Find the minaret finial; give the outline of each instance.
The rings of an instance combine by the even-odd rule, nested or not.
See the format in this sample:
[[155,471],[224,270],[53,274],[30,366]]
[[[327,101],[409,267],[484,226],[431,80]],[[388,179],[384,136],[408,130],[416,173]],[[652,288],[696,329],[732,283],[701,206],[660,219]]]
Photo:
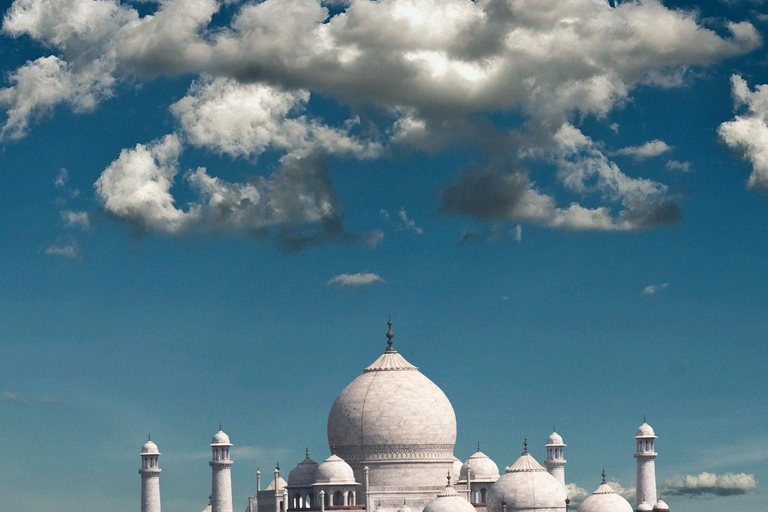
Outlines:
[[450,470],[447,474],[447,485],[450,486],[451,486],[451,475]]
[[276,471],[279,473],[280,470],[279,459],[276,463]]
[[391,328],[392,324],[391,319],[391,313],[388,317],[388,323],[387,321],[388,329],[388,330],[386,334],[387,340],[388,348],[391,348],[393,343],[391,339],[395,336],[394,335]]
[[524,440],[524,453],[527,453],[527,445],[528,445],[527,441],[527,437],[525,437]]
[[605,484],[606,482],[605,478],[606,478],[605,468],[603,466],[602,475],[602,483]]

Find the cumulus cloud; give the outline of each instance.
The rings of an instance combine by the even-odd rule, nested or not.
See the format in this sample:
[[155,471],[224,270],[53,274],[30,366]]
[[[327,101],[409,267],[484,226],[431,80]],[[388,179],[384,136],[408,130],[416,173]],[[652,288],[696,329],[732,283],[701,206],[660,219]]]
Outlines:
[[709,495],[714,496],[728,496],[745,494],[756,489],[757,483],[754,474],[740,473],[729,473],[719,474],[703,472],[697,475],[688,475],[671,478],[663,483],[662,490],[663,494],[667,495],[686,496],[692,497]]
[[[675,77],[680,68],[708,65],[755,49],[762,41],[756,28],[747,22],[725,24],[726,38],[700,24],[696,12],[667,8],[659,2],[624,2],[611,7],[608,2],[533,0],[515,2],[448,0],[438,4],[424,0],[350,1],[341,12],[332,16],[322,4],[309,0],[270,0],[240,5],[222,27],[210,24],[221,4],[213,0],[162,0],[154,12],[140,17],[135,7],[112,0],[16,0],[4,18],[3,31],[15,37],[26,35],[47,45],[55,54],[21,67],[2,97],[9,114],[3,134],[16,138],[24,135],[30,119],[55,103],[68,103],[76,110],[88,109],[115,92],[115,82],[125,77],[207,73],[235,78],[242,82],[265,82],[381,104],[421,109],[485,110],[519,108],[529,116],[561,122],[572,112],[602,115],[627,98],[632,87],[640,83],[675,86],[653,77]],[[45,78],[41,87],[28,73]],[[412,133],[419,125],[411,123],[406,131]]]
[[340,274],[334,277],[327,282],[328,285],[335,285],[356,287],[365,286],[384,281],[379,275],[369,272],[359,272],[354,274],[345,274],[347,273]]
[[751,91],[745,79],[734,74],[731,78],[732,94],[736,108],[746,107],[746,112],[735,116],[733,120],[721,124],[718,129],[719,136],[730,148],[736,151],[751,163],[752,171],[748,180],[748,187],[765,192],[768,191],[768,84],[758,85]]
[[354,127],[355,120],[350,120],[341,128],[330,127],[302,113],[311,95],[307,90],[289,91],[263,84],[242,84],[232,79],[206,77],[194,83],[186,96],[171,106],[171,111],[179,121],[184,134],[193,145],[207,147],[234,157],[239,156],[259,155],[270,147],[300,156],[306,156],[316,151],[334,155],[370,158],[377,156],[383,150],[380,143],[349,136],[349,130]]
[[672,150],[673,148],[664,142],[658,139],[655,139],[638,146],[628,146],[615,151],[616,155],[632,156],[635,160],[642,160],[661,155]]
[[588,497],[591,493],[574,483],[566,483],[566,493],[567,497],[570,501],[570,507],[577,510],[586,497]]
[[181,144],[178,136],[171,134],[146,145],[138,144],[132,149],[123,150],[118,158],[105,169],[95,184],[96,191],[106,211],[126,222],[138,232],[154,232],[175,235],[217,231],[240,231],[262,236],[271,228],[279,228],[278,240],[286,249],[295,249],[308,244],[319,242],[328,237],[344,237],[341,221],[342,216],[339,203],[330,181],[327,167],[319,158],[284,155],[280,168],[268,178],[254,176],[247,182],[233,183],[212,175],[203,167],[185,172],[181,181],[197,196],[183,208],[177,205],[171,189],[178,181]]
[[645,287],[642,291],[643,295],[654,295],[659,292],[659,291],[668,287],[670,283],[663,283],[659,284],[652,284]]

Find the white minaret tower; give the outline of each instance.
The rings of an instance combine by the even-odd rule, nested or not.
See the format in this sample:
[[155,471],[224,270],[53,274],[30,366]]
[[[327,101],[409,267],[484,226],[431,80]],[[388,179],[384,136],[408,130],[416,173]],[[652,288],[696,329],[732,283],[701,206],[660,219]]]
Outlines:
[[655,474],[655,459],[658,455],[654,450],[655,439],[657,439],[652,428],[646,423],[644,418],[644,422],[637,430],[635,438],[637,442],[637,450],[634,456],[637,460],[636,503],[638,507],[643,503],[649,504],[653,504],[657,503],[657,498]]
[[566,461],[563,457],[563,449],[566,445],[564,444],[561,436],[556,433],[555,427],[553,424],[553,433],[548,437],[546,446],[547,457],[544,464],[548,472],[564,486],[565,486],[564,472],[564,466]]
[[158,460],[160,453],[155,443],[148,439],[147,443],[143,446],[141,451],[142,467],[138,472],[141,476],[142,487],[141,490],[141,512],[161,512],[161,506],[159,484],[159,475],[161,471],[158,464]]
[[233,462],[230,458],[229,450],[232,445],[228,436],[222,431],[220,425],[220,429],[214,436],[211,443],[212,451],[212,460],[208,463],[212,468],[211,512],[233,512],[232,498],[231,475],[230,467]]

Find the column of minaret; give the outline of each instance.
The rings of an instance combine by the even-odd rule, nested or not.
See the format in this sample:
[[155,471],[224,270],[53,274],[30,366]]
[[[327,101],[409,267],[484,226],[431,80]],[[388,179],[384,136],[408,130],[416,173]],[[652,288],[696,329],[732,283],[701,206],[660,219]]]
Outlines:
[[557,433],[553,424],[553,432],[549,437],[545,446],[547,454],[547,457],[544,464],[550,474],[564,486],[565,486],[564,468],[566,461],[563,456],[563,449],[566,445],[564,444],[561,436]]
[[[214,436],[211,444],[212,452],[212,459],[209,463],[212,469],[211,512],[233,512],[231,478],[230,466],[234,463],[230,458],[230,449],[232,445],[228,437],[221,429]],[[161,512],[161,506],[159,484],[159,475],[161,471],[158,464],[159,452],[157,446],[149,439],[141,451],[142,466],[139,472],[142,484],[141,493],[141,512]]]

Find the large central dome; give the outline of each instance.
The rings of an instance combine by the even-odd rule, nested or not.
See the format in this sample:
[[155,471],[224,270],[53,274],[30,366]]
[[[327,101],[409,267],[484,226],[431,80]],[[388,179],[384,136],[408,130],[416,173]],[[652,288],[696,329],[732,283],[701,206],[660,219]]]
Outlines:
[[[387,334],[389,345],[384,353],[338,395],[330,411],[327,430],[329,447],[353,467],[358,478],[362,477],[361,473],[363,464],[405,462],[436,463],[452,465],[454,444],[456,439],[456,420],[452,405],[440,388],[397,353],[391,345],[393,336],[390,329]],[[441,471],[437,485],[442,485],[445,473]]]

